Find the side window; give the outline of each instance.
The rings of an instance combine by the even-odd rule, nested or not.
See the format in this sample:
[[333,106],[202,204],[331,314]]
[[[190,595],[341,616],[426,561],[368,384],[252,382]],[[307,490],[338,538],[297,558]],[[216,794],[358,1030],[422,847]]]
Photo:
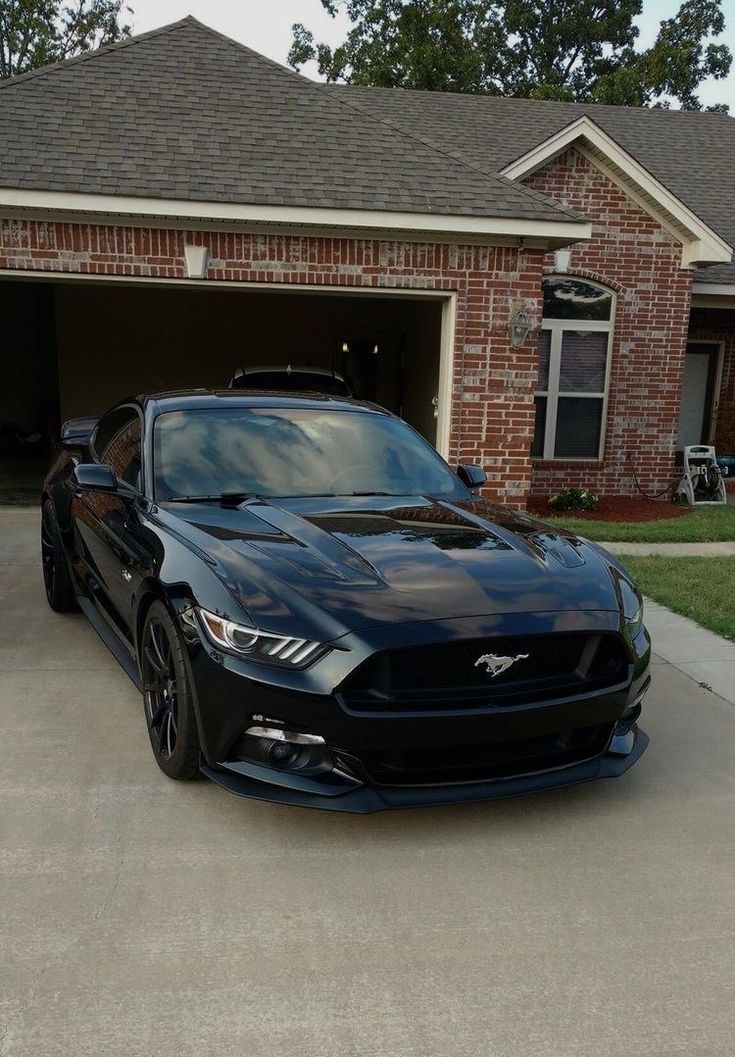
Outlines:
[[140,491],[142,487],[141,472],[141,423],[139,414],[132,408],[119,408],[104,416],[97,429],[94,442],[94,451],[100,462],[109,464],[119,479]]

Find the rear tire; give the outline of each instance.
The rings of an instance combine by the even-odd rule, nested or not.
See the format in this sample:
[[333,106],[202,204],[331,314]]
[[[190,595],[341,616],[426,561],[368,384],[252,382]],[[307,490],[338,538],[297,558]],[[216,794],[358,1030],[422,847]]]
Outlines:
[[56,612],[69,612],[77,609],[78,605],[69,569],[52,500],[46,499],[42,508],[41,545],[43,581],[49,606]]
[[196,720],[193,704],[193,691],[184,641],[166,607],[160,600],[155,600],[149,609],[143,626],[141,652],[141,672],[143,684],[144,711],[153,753],[161,770],[172,779],[193,779],[199,772],[200,750]]

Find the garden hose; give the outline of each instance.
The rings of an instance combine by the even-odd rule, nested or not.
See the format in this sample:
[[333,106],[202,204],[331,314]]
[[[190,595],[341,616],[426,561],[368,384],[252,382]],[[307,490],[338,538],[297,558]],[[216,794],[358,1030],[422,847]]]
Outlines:
[[649,500],[654,500],[659,498],[668,493],[671,494],[675,493],[679,483],[682,479],[682,475],[675,476],[670,484],[660,491],[655,493],[648,493],[642,487],[636,473],[631,451],[627,451],[625,456],[630,466],[631,473],[636,487],[639,493]]

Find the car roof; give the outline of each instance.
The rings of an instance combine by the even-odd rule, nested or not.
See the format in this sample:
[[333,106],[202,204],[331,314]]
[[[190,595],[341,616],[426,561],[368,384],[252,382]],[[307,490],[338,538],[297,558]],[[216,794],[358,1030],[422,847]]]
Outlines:
[[391,416],[390,412],[374,404],[352,398],[311,392],[300,393],[261,390],[233,389],[210,389],[179,390],[140,395],[135,399],[144,407],[153,405],[156,412],[161,413],[180,410],[200,410],[230,407],[269,408],[298,408],[322,410],[327,407],[331,410],[350,412],[361,411]]

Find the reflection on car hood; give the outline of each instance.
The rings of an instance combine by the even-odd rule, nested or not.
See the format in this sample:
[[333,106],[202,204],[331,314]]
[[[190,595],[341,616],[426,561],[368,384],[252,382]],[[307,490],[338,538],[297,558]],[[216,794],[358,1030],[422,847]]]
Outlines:
[[421,496],[399,497],[347,497],[273,501],[251,500],[234,509],[213,505],[178,504],[168,509],[181,533],[212,558],[220,576],[257,623],[276,632],[296,616],[315,619],[331,637],[359,628],[405,622],[512,613],[618,610],[618,602],[609,568],[597,550],[536,520],[479,498],[450,504]]

